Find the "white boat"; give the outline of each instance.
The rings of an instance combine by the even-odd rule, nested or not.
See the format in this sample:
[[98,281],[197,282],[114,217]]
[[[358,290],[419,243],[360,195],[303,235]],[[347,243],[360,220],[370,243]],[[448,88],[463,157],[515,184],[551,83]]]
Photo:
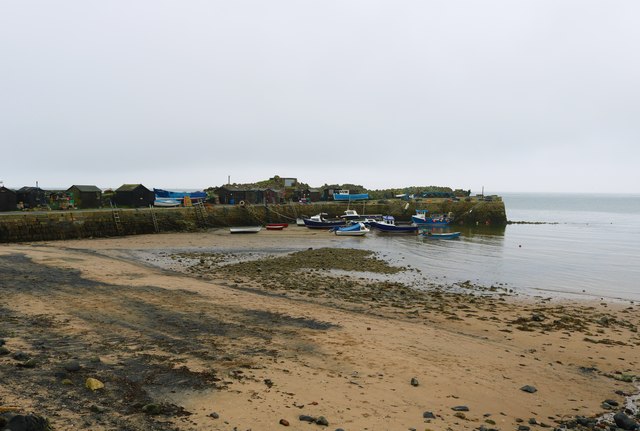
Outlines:
[[155,198],[154,205],[154,206],[159,207],[176,207],[181,205],[181,203],[178,199],[168,198]]
[[230,229],[230,233],[234,234],[235,233],[257,233],[263,228],[260,226],[244,226],[242,227],[231,227]]
[[359,222],[348,226],[342,227],[338,227],[333,230],[336,236],[363,236],[370,231],[363,222]]

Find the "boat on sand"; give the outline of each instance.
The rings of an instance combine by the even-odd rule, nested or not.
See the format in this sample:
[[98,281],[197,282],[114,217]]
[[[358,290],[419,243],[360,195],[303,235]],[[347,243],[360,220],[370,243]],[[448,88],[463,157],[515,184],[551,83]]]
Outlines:
[[239,233],[257,233],[263,228],[260,226],[242,226],[240,227],[231,227],[230,229],[230,233],[234,234]]
[[338,236],[363,236],[370,231],[363,222],[359,222],[348,226],[341,227],[337,227],[331,230]]

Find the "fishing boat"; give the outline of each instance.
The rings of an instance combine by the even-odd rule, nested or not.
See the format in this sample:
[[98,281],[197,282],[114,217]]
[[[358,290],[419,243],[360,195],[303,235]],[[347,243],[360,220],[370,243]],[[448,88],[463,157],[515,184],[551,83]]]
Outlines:
[[338,236],[363,236],[370,231],[363,223],[359,222],[348,226],[340,227],[336,227],[331,230]]
[[453,218],[443,215],[428,215],[429,210],[420,209],[416,210],[416,214],[412,216],[412,222],[419,225],[444,226],[450,224]]
[[234,234],[241,233],[258,233],[263,228],[260,226],[243,226],[241,227],[231,227],[230,229],[230,233]]
[[371,227],[383,232],[398,233],[417,233],[419,228],[416,224],[406,225],[396,225],[395,220],[393,216],[383,216],[382,220],[378,221],[374,220],[369,223],[370,227]]
[[434,232],[426,231],[420,233],[420,236],[425,238],[434,239],[454,239],[460,237],[461,232],[454,232],[436,233]]
[[351,194],[349,190],[338,190],[333,193],[333,197],[335,201],[347,201],[366,200],[370,199],[368,193],[355,194]]
[[327,219],[323,217],[327,215],[326,213],[321,213],[314,216],[307,218],[303,219],[305,226],[308,228],[327,229],[335,227],[344,226],[347,224],[347,221],[342,219]]
[[350,209],[345,210],[343,215],[340,216],[340,218],[351,221],[356,221],[363,222],[366,226],[370,221],[377,220],[382,220],[382,214],[372,214],[360,215],[356,210]]

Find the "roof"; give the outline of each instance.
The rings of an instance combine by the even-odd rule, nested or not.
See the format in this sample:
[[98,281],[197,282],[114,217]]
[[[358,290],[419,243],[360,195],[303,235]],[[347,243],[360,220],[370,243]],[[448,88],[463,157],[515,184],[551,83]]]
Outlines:
[[225,185],[220,187],[215,190],[226,190],[230,192],[253,192],[260,191],[264,192],[270,190],[276,192],[280,192],[283,190],[270,187],[260,187],[252,185]]
[[146,189],[146,187],[141,184],[124,184],[114,191],[119,192],[121,192],[132,191],[139,187],[142,187]]
[[43,190],[38,187],[29,186],[25,186],[17,190],[18,192],[22,193],[39,192],[43,192]]
[[68,190],[72,188],[76,188],[81,192],[101,192],[101,189],[96,186],[92,185],[72,185]]

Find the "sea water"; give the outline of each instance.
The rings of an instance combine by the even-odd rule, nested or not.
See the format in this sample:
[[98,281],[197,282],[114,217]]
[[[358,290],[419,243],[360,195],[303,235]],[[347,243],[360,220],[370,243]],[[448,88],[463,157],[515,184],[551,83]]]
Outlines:
[[503,193],[508,220],[515,222],[501,228],[451,226],[451,230],[462,230],[462,236],[455,240],[432,240],[410,235],[395,235],[372,233],[363,238],[332,240],[332,246],[365,248],[379,252],[393,263],[418,269],[424,278],[443,284],[452,284],[466,281],[485,286],[506,286],[517,292],[542,295],[598,297],[640,301],[640,195],[565,194]]

